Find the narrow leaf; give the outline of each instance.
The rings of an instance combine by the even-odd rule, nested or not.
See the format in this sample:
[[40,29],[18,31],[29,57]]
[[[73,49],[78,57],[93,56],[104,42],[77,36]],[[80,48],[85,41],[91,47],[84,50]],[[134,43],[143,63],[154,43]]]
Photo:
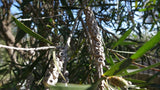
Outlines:
[[134,42],[124,42],[126,41],[122,42],[118,45],[136,45],[138,43]]
[[131,65],[126,69],[138,69],[138,66],[132,65]]
[[147,42],[139,49],[137,50],[135,54],[133,54],[130,58],[134,60],[140,57],[145,53],[156,45],[160,40],[160,33],[159,31],[156,35]]
[[108,70],[103,74],[109,76],[110,76],[119,74],[126,70],[127,67],[131,64],[132,60],[130,59],[124,59],[126,60],[122,60],[122,61],[117,63],[112,66],[111,66],[110,70]]
[[115,64],[114,63],[113,59],[111,55],[109,55],[109,58],[111,66]]
[[145,8],[143,9],[139,9],[140,13],[141,12],[148,10]]
[[34,32],[29,28],[19,21],[14,17],[12,17],[15,22],[17,26],[25,32],[34,37],[35,37],[35,38],[47,43],[52,44],[53,44],[53,43],[49,41],[40,35]]
[[125,74],[127,73],[124,74],[121,74],[121,76],[131,75],[144,71],[157,66],[160,65],[160,63],[155,63],[157,64],[151,65],[149,66],[135,71]]
[[53,90],[86,90],[90,87],[92,86],[90,85],[84,85],[72,84],[68,84],[67,86],[63,83],[59,83],[57,84],[55,85],[57,86],[51,86],[50,89]]
[[136,0],[135,3],[135,8],[137,8],[138,4],[138,0]]
[[123,34],[123,35],[117,42],[113,47],[113,49],[116,47],[127,38],[128,34],[129,36],[132,30],[131,27],[128,31]]

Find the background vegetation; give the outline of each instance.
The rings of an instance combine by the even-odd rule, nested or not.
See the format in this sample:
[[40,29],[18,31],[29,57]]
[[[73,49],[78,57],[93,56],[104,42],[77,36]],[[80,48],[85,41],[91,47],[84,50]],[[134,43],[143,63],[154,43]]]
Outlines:
[[[63,48],[67,45],[67,40],[71,33],[72,35],[71,39],[70,46],[67,52],[67,67],[66,67],[69,72],[69,83],[80,84],[86,84],[89,86],[84,86],[82,85],[78,86],[74,85],[71,87],[83,89],[81,86],[88,88],[97,88],[93,85],[98,85],[97,83],[99,79],[96,73],[98,72],[95,66],[95,62],[92,58],[90,50],[92,48],[89,41],[90,39],[88,35],[88,28],[86,25],[85,15],[83,11],[88,7],[92,8],[103,38],[103,45],[106,59],[105,62],[106,64],[103,68],[105,76],[124,76],[128,80],[142,88],[148,88],[158,90],[160,89],[160,85],[154,81],[151,80],[158,78],[160,70],[159,68],[160,62],[160,41],[159,43],[160,37],[160,0],[88,0],[90,1],[84,0],[0,0],[0,42],[1,44],[13,47],[33,48],[45,46],[53,46]],[[43,89],[45,88],[42,80],[49,65],[50,60],[52,60],[52,50],[47,50],[35,51],[33,54],[31,51],[15,50],[0,48],[0,88],[12,88],[16,89],[21,88],[28,85],[30,89]],[[142,76],[144,73],[151,76],[147,76],[144,80],[140,79],[135,75]],[[33,82],[26,82],[24,81],[31,76],[33,77]],[[11,11],[13,7],[19,10],[17,11]],[[58,55],[59,49],[57,47],[56,52],[57,57]],[[59,82],[64,80],[59,76]],[[58,90],[59,86],[51,88],[56,88]],[[61,89],[64,87],[60,85]],[[80,15],[80,10],[82,12]],[[121,88],[115,87],[119,89]]]

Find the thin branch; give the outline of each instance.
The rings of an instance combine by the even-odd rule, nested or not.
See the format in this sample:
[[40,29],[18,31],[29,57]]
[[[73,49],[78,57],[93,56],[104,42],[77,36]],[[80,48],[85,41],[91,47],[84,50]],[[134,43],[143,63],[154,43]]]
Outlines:
[[115,50],[107,48],[107,50],[112,51],[110,52],[114,51],[112,52],[122,53],[131,54],[135,54],[135,52],[122,51]]
[[[64,62],[63,67],[63,73],[66,79],[65,83],[67,84],[69,82],[68,77],[67,73],[68,75],[68,71],[66,70],[67,66],[67,63],[69,59],[67,55],[67,52],[70,46],[71,39],[74,33],[77,23],[78,20],[81,15],[82,11],[83,10],[79,10],[78,13],[78,14],[74,22],[74,24],[71,32],[68,38],[67,37],[67,42],[63,50],[62,49],[63,56],[61,57]],[[65,74],[66,74],[66,75],[65,76]]]
[[18,19],[20,21],[28,21],[35,20],[46,19],[56,17],[61,16],[63,15],[56,15],[52,16],[44,17],[34,18],[30,18]]
[[0,43],[0,48],[11,49],[12,50],[16,50],[21,51],[19,50],[28,51],[34,51],[45,50],[52,49],[56,49],[56,47],[54,46],[48,46],[35,48],[19,48],[10,46],[2,45]]
[[76,17],[75,22],[73,26],[72,30],[67,40],[67,47],[71,46],[70,45],[72,35],[73,36],[75,29],[75,28],[77,24],[77,22],[82,13],[82,10],[79,10],[78,12],[78,16]]

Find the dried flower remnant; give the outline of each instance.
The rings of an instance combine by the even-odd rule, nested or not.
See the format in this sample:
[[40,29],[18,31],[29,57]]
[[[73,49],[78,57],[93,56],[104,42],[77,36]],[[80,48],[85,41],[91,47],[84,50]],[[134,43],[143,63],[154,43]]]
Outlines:
[[132,84],[131,82],[126,80],[123,78],[119,76],[110,76],[108,77],[107,77],[105,86],[107,87],[105,88],[110,88],[108,87],[113,88],[111,86],[117,87],[124,88],[127,90],[130,88],[135,89],[140,89],[140,87],[136,87],[138,86]]

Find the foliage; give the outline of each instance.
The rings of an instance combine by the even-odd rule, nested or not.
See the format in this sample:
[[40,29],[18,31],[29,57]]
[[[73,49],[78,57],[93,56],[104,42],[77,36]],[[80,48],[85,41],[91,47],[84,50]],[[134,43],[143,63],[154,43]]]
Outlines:
[[[154,74],[154,77],[149,77],[148,80],[150,81],[155,78],[158,77],[159,73],[160,59],[159,60],[160,55],[159,51],[160,29],[159,25],[160,23],[160,0],[134,0],[136,1],[128,0],[119,0],[116,2],[118,0],[109,1],[111,0],[91,0],[87,2],[87,0],[29,0],[25,1],[19,0],[12,2],[12,0],[7,1],[1,0],[0,9],[1,14],[0,19],[0,26],[2,29],[0,32],[0,37],[5,43],[8,46],[22,47],[27,48],[32,47],[55,46],[57,49],[53,50],[27,51],[19,51],[6,49],[8,56],[2,55],[7,53],[1,47],[1,57],[0,57],[2,64],[0,64],[0,88],[10,89],[13,88],[21,89],[25,88],[32,89],[42,89],[46,88],[42,81],[45,76],[45,74],[50,67],[50,63],[56,63],[54,59],[52,62],[54,56],[52,52],[56,52],[56,56],[60,58],[60,53],[62,48],[68,47],[67,54],[67,64],[66,68],[69,72],[69,84],[67,88],[63,83],[59,83],[55,86],[51,86],[48,88],[52,89],[61,90],[65,89],[72,90],[78,89],[83,90],[92,90],[97,88],[101,81],[106,80],[105,83],[107,83],[107,89],[124,89],[120,86],[115,86],[115,84],[120,83],[124,85],[129,84],[124,81],[130,81],[137,85],[134,87],[149,88],[146,86],[150,85],[155,86],[154,88],[158,89],[157,84],[153,82],[149,82],[138,79],[134,79],[130,76],[146,70],[154,70],[157,74],[151,73],[149,74]],[[81,10],[84,11],[86,7],[91,7],[94,12],[99,27],[103,38],[103,44],[106,58],[104,70],[104,75],[102,79],[98,78],[96,65],[92,57],[91,49],[93,48],[90,44],[90,38],[88,34],[88,28],[86,25],[85,16],[82,11],[82,15],[79,15]],[[14,7],[18,9],[18,13],[11,13],[10,8]],[[58,82],[62,82],[65,75],[61,75]],[[151,35],[149,34],[153,34],[149,40],[145,39]],[[123,78],[119,76],[125,76],[131,79]],[[71,41],[68,46],[69,37]],[[144,36],[144,32],[147,32],[146,36]],[[59,72],[64,74],[63,69],[62,72],[60,70]],[[113,80],[118,80],[114,84]],[[12,29],[7,27],[15,27]],[[129,70],[135,70],[131,72]],[[107,82],[107,81],[111,81],[111,83]],[[57,65],[55,67],[59,68]],[[28,80],[29,82],[25,81]]]

